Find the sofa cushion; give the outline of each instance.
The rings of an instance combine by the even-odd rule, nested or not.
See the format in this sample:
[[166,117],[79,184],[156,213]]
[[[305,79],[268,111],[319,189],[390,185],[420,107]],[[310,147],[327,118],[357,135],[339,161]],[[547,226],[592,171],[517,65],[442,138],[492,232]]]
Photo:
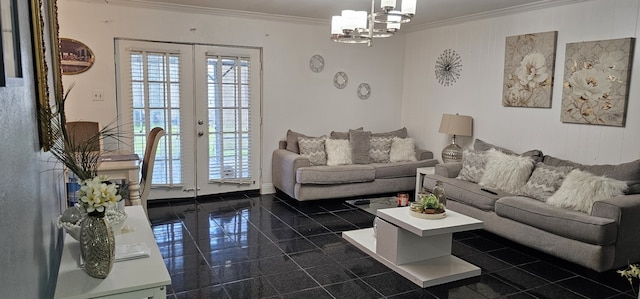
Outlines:
[[325,139],[325,148],[327,155],[327,165],[330,166],[341,165],[345,165],[352,164],[351,153],[351,148],[349,140],[337,139]]
[[300,152],[298,142],[298,138],[301,137],[309,137],[305,135],[297,132],[295,132],[289,129],[287,132],[286,137],[287,142],[286,145],[286,150],[299,154]]
[[[513,155],[519,155],[511,150],[502,147],[496,146],[492,144],[476,138],[474,142],[474,149],[481,151],[487,151],[493,148],[497,150],[506,154]],[[543,155],[542,151],[538,150],[530,150],[520,154],[520,156],[527,157],[531,157],[535,163],[541,162],[543,159]]]
[[545,164],[555,166],[569,166],[583,170],[599,176],[605,175],[604,176],[626,182],[629,187],[626,192],[626,194],[635,194],[640,193],[640,159],[625,163],[614,165],[607,164],[597,165],[584,165],[572,161],[560,159],[549,155],[545,155],[543,161]]
[[482,178],[478,185],[499,189],[514,194],[520,191],[526,184],[533,170],[533,160],[529,157],[516,156],[503,153],[495,149],[491,149],[486,153],[487,160]]
[[409,162],[417,160],[415,152],[415,140],[412,138],[401,138],[395,137],[392,141],[390,153],[390,162],[402,162],[409,161]]
[[377,137],[390,137],[388,136],[402,138],[407,138],[408,134],[406,127],[404,127],[402,128],[394,131],[379,133],[372,133],[371,137],[372,136]]
[[371,132],[367,131],[359,130],[349,130],[349,140],[351,145],[352,155],[352,160],[354,164],[366,164],[370,163],[369,153],[370,147],[370,138]]
[[501,190],[494,190],[496,194],[492,194],[488,192],[481,190],[481,186],[475,183],[470,182],[454,178],[447,178],[436,175],[425,175],[423,184],[426,188],[431,190],[437,180],[439,180],[443,182],[446,195],[449,200],[453,200],[485,211],[494,211],[495,202],[501,197],[507,196],[511,196],[513,195]]
[[[341,139],[348,140],[349,138],[349,131],[345,132],[331,131],[330,134],[330,138],[333,139]],[[361,128],[353,129],[356,130],[363,130],[363,127],[359,127]]]
[[495,211],[498,216],[508,218],[557,235],[597,245],[606,245],[613,244],[617,238],[617,225],[613,219],[591,216],[587,214],[551,206],[537,200],[525,197],[513,196],[515,197],[504,197],[498,200],[495,205]]
[[537,199],[544,202],[547,198],[555,193],[568,173],[573,169],[568,166],[560,166],[556,167],[547,165],[541,162],[538,162],[531,176],[528,180],[526,184],[518,194]]
[[485,151],[469,150],[464,150],[462,160],[462,168],[458,174],[457,179],[458,179],[474,183],[480,182],[484,173],[484,170],[487,159]]
[[352,165],[328,166],[299,167],[296,173],[296,182],[300,184],[339,184],[374,181],[376,172],[375,168],[369,165],[364,165],[350,164]]
[[322,136],[320,137],[298,137],[298,144],[300,151],[300,155],[309,159],[311,165],[327,165],[325,146],[325,142],[326,136]]
[[582,171],[578,169],[573,169],[566,177],[559,188],[552,196],[547,199],[546,203],[553,206],[575,210],[591,214],[592,205],[596,201],[607,199],[624,194],[624,190],[628,187],[625,182],[601,176],[594,175],[586,171]]
[[370,161],[373,163],[390,163],[390,154],[392,141],[394,137],[388,136],[381,136],[377,137],[372,135],[369,140],[370,144],[370,149],[369,153]]
[[376,173],[375,178],[377,179],[384,178],[412,177],[416,177],[416,168],[423,167],[430,167],[434,166],[437,161],[432,159],[422,160],[410,162],[381,163],[375,163],[369,164],[376,169]]

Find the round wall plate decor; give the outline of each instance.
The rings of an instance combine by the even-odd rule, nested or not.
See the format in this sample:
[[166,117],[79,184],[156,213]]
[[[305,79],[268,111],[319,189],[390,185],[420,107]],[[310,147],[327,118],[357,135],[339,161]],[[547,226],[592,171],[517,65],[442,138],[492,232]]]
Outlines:
[[435,74],[436,78],[441,85],[446,86],[451,86],[460,78],[462,70],[462,60],[459,54],[455,50],[447,49],[437,58],[435,66]]
[[69,75],[78,74],[86,71],[94,64],[94,55],[92,51],[88,46],[81,42],[70,38],[60,38],[60,43],[61,67],[63,75]]
[[309,66],[312,71],[316,73],[318,73],[322,71],[324,67],[325,61],[324,63],[324,58],[320,55],[316,54],[311,57],[309,61]]
[[358,86],[357,91],[358,96],[361,100],[365,100],[368,99],[371,93],[371,88],[369,84],[367,83],[362,83]]
[[339,72],[338,72],[334,75],[333,82],[334,86],[339,89],[343,89],[347,86],[348,82],[348,78],[347,74],[341,71]]

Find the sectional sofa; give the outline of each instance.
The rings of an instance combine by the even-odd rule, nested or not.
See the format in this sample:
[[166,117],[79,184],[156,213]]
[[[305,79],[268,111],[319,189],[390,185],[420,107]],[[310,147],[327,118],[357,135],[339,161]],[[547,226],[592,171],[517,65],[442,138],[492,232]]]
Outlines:
[[[435,174],[424,176],[423,185],[430,190],[438,180],[443,182],[448,200],[447,208],[484,221],[484,229],[513,241],[594,270],[600,272],[621,267],[640,261],[640,196],[638,188],[640,180],[640,160],[614,165],[585,165],[543,154],[537,149],[518,155],[509,150],[492,145],[476,139],[473,150],[466,150],[462,162],[435,165]],[[520,178],[515,178],[509,167],[526,169]],[[501,160],[505,155],[518,160],[510,165]],[[506,186],[504,182],[509,182],[516,186]],[[495,176],[495,167],[498,171],[497,183]]]
[[[273,151],[272,160],[272,180],[275,188],[300,201],[369,195],[413,190],[415,186],[416,171],[417,167],[432,167],[438,163],[430,151],[415,148],[415,144],[411,146],[413,139],[408,137],[406,128],[384,133],[373,133],[360,129],[347,132],[331,132],[329,136],[311,137],[288,130],[287,139],[279,142],[279,148]],[[338,165],[325,165],[331,164],[331,145],[337,140],[346,140],[343,144],[348,143],[351,150],[350,160]],[[398,144],[403,143],[411,148],[399,158],[394,159],[394,137]],[[304,154],[300,146],[317,142],[315,152]],[[323,156],[328,161],[322,161]]]

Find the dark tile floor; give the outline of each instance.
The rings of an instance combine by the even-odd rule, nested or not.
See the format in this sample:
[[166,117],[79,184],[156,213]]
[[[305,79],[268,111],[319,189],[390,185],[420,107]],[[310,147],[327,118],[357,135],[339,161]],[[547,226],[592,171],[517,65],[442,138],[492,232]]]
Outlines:
[[345,203],[343,199],[301,203],[281,195],[234,194],[205,200],[149,202],[149,214],[157,242],[171,276],[172,284],[168,289],[168,299],[195,298],[462,298],[635,298],[628,283],[613,271],[597,273],[518,245],[484,231],[458,233],[454,235],[453,254],[482,268],[482,276],[433,287],[422,289],[362,252],[341,238],[341,231],[372,227],[373,216]]

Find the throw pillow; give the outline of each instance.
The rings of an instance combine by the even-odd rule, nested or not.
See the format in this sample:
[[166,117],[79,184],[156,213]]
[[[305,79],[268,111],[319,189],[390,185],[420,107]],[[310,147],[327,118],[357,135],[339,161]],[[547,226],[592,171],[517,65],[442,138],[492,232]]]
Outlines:
[[388,136],[402,138],[407,138],[408,135],[406,127],[403,127],[403,128],[393,131],[389,132],[379,133],[373,133],[372,136],[379,137],[390,137]]
[[597,176],[591,173],[577,169],[574,169],[568,174],[558,190],[551,196],[547,199],[546,203],[554,206],[576,210],[590,214],[594,202],[621,195],[623,195],[627,185],[625,182],[602,176]]
[[566,176],[573,168],[566,166],[557,167],[546,165],[542,162],[538,162],[531,176],[519,194],[539,200],[544,202],[549,197],[555,193],[561,185]]
[[286,146],[286,150],[299,154],[300,152],[299,146],[298,143],[298,138],[301,137],[309,137],[305,135],[297,132],[295,132],[289,129],[287,132],[286,136],[287,144]]
[[487,152],[487,160],[482,178],[479,185],[502,190],[514,194],[518,193],[526,184],[533,171],[533,159],[526,157],[509,155],[494,149],[492,149]]
[[415,150],[415,140],[412,138],[402,138],[394,137],[392,141],[390,152],[390,162],[416,161],[417,161]]
[[300,155],[309,159],[311,165],[327,165],[327,159],[325,149],[325,142],[326,136],[322,136],[320,137],[299,137],[298,142],[300,150]]
[[[330,138],[333,139],[343,139],[348,140],[349,138],[349,132],[343,132],[333,131],[331,132],[330,133]],[[363,127],[359,127],[361,128],[353,129],[356,130],[363,130]]]
[[349,140],[337,139],[325,139],[325,148],[327,156],[327,160],[326,164],[330,166],[339,165],[343,165],[352,164],[351,157],[351,148]]
[[370,164],[369,154],[370,146],[369,140],[371,132],[370,131],[354,130],[349,130],[349,140],[351,147],[351,151],[352,160],[353,164]]
[[[497,150],[506,154],[514,155],[518,155],[518,154],[511,150],[501,147],[496,146],[492,144],[476,138],[474,144],[474,149],[481,151],[487,151],[493,148]],[[529,150],[519,155],[521,156],[528,156],[533,159],[535,163],[542,162],[543,160],[543,155],[542,151],[538,150]]]
[[485,151],[480,151],[464,149],[463,153],[462,164],[462,168],[457,177],[455,178],[467,181],[477,183],[480,181],[484,173],[485,164],[487,159]]
[[390,154],[393,137],[375,137],[373,136],[369,138],[370,146],[369,156],[372,163],[390,163]]

